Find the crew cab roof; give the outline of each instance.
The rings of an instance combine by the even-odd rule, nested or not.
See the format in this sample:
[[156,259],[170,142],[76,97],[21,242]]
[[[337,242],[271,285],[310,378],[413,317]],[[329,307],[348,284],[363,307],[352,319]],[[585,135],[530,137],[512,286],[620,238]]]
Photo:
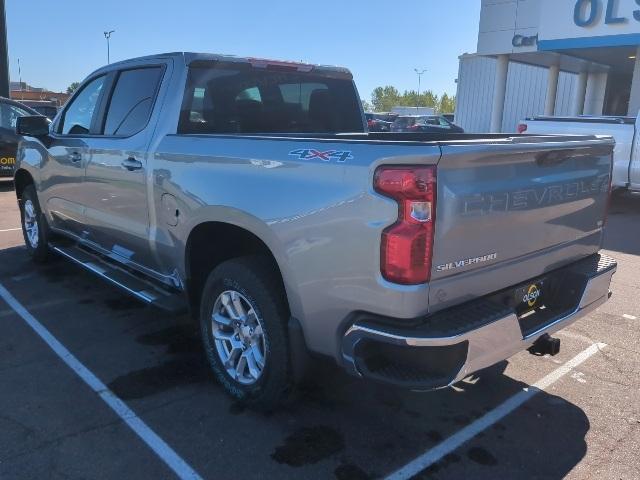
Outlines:
[[185,65],[189,65],[195,62],[206,62],[245,63],[256,65],[295,66],[299,67],[303,71],[314,71],[318,73],[335,73],[352,77],[351,73],[347,68],[336,66],[312,64],[301,62],[248,57],[242,57],[231,55],[191,52],[171,52],[133,58],[109,64],[95,71],[97,73],[102,70],[111,70],[120,66],[126,66],[129,62],[150,61],[171,58],[184,62]]

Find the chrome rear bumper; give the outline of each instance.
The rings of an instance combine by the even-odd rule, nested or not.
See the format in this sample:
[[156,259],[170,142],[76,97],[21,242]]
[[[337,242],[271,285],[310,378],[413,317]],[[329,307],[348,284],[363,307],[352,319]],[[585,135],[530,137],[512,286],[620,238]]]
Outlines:
[[[610,283],[617,266],[615,260],[603,255],[597,255],[588,259],[569,266],[564,269],[573,275],[584,279],[575,307],[533,331],[524,334],[518,317],[513,309],[482,300],[466,309],[459,310],[449,323],[460,322],[464,324],[453,334],[439,334],[422,327],[402,330],[369,322],[365,319],[355,322],[344,335],[342,345],[342,356],[345,366],[350,373],[362,377],[368,377],[412,388],[433,389],[447,387],[472,373],[500,362],[529,347],[544,334],[551,334],[566,327],[606,302],[610,296]],[[435,353],[428,362],[435,362],[445,354],[449,355],[446,363],[440,366],[436,375],[423,375],[409,374],[404,378],[394,379],[395,375],[405,377],[400,367],[390,368],[382,372],[368,365],[359,351],[367,343],[371,345],[384,345],[387,353],[393,357],[394,347],[396,354],[408,350],[418,357],[429,352]]]

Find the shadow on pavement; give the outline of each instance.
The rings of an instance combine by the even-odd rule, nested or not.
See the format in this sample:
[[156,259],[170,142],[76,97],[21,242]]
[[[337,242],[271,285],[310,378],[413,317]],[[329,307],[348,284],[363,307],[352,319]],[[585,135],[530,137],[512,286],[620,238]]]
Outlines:
[[[235,478],[333,478],[353,480],[382,477],[414,459],[528,386],[503,374],[506,362],[458,384],[457,388],[428,393],[414,393],[350,377],[329,362],[318,363],[293,400],[271,415],[258,414],[230,401],[210,376],[202,353],[197,329],[184,318],[179,319],[141,305],[61,259],[45,266],[33,266],[22,247],[0,251],[0,279],[25,305],[69,298],[69,306],[37,311],[38,319],[101,378],[177,451],[187,453],[190,464],[205,477],[225,476],[222,465],[232,461]],[[585,437],[591,426],[584,412],[576,405],[542,391],[536,397],[421,474],[416,478],[518,478],[533,476],[555,479],[564,478],[586,454]],[[28,294],[20,289],[26,281],[30,289]],[[0,399],[0,412],[9,407]],[[543,363],[544,359],[531,357],[530,361]],[[7,347],[0,336],[0,350]],[[35,409],[28,415],[39,416]],[[11,328],[7,322],[0,328]],[[0,369],[0,385],[4,374]]]

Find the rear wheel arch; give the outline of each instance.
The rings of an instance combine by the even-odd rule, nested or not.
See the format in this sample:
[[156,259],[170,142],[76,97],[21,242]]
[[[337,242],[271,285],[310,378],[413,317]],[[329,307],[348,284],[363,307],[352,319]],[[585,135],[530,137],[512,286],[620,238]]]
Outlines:
[[200,305],[201,295],[209,273],[219,265],[224,262],[231,259],[254,255],[259,255],[265,257],[279,282],[286,301],[289,306],[283,273],[275,256],[265,242],[252,232],[242,227],[229,223],[212,221],[198,224],[191,231],[186,242],[185,259],[185,270],[187,281],[187,288],[191,310],[197,314]]

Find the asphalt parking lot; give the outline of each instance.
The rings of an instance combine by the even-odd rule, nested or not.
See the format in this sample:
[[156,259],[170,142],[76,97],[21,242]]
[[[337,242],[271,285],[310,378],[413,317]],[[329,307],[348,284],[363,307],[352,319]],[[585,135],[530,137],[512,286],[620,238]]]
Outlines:
[[[0,185],[0,284],[43,326],[200,477],[221,479],[286,478],[327,478],[348,479],[383,478],[434,451],[447,452],[440,460],[409,472],[417,478],[505,478],[640,479],[640,217],[640,197],[624,196],[613,200],[606,241],[606,252],[619,261],[611,302],[559,334],[563,348],[557,357],[534,357],[523,351],[498,368],[467,380],[450,389],[424,395],[356,380],[324,364],[292,403],[269,415],[255,413],[231,402],[209,375],[194,328],[187,318],[177,318],[146,307],[60,258],[45,266],[32,265],[24,249],[12,184],[5,182]],[[0,300],[0,479],[175,478],[175,472],[103,400],[105,392],[90,389],[7,302]],[[525,390],[526,401],[505,415],[503,405]],[[470,439],[457,448],[449,448],[461,431]]]

